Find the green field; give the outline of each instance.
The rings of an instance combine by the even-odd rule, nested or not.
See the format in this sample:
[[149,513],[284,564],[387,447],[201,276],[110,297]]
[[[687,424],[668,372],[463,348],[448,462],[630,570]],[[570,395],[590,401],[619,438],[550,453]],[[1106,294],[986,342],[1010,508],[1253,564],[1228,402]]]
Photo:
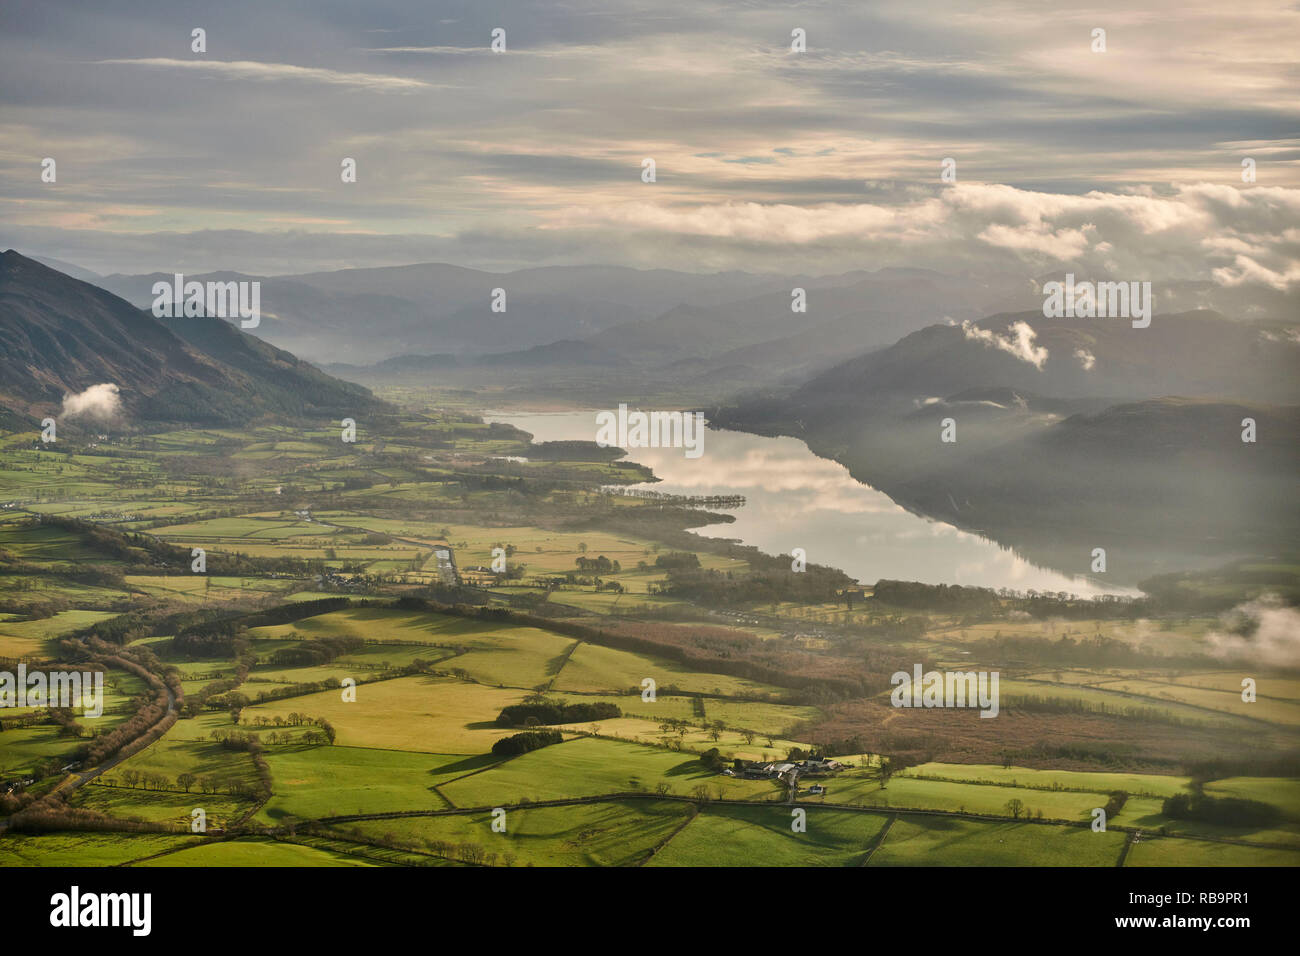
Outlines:
[[694,755],[668,751],[620,741],[581,738],[520,755],[484,772],[448,782],[439,789],[457,807],[475,807],[513,804],[525,799],[540,800],[592,796],[638,789],[652,791],[662,782],[678,795],[690,795],[696,786],[706,785],[710,793],[720,792],[728,798],[751,799],[776,793],[771,783],[721,777],[707,770]]
[[700,813],[649,862],[652,866],[856,866],[862,863],[887,821],[885,815],[815,808],[806,808],[805,832],[797,833],[792,830],[793,818],[791,808],[783,805],[756,807],[712,806]]
[[558,807],[511,808],[505,815],[505,833],[492,831],[493,815],[489,812],[373,821],[342,825],[345,832],[395,840],[399,843],[427,850],[435,843],[473,843],[499,855],[498,863],[510,865],[565,866],[620,866],[641,864],[655,847],[671,837],[688,819],[694,808],[682,801],[614,801]]
[[898,817],[868,863],[873,866],[1115,866],[1126,837],[1121,831],[1095,833],[1089,828],[1017,823],[987,823],[940,817]]
[[[170,787],[181,789],[176,782],[177,775],[189,773],[221,785],[223,793],[230,782],[238,782],[250,788],[256,784],[257,778],[253,762],[247,753],[225,749],[217,742],[207,739],[195,739],[169,733],[141,751],[131,756],[104,775],[106,780],[123,787],[127,786],[125,773],[129,771],[160,775],[168,779]],[[200,789],[188,795],[195,800],[203,798]],[[183,721],[178,723],[192,724],[197,721]],[[229,727],[229,717],[223,726]]]
[[716,733],[697,728],[681,733],[663,730],[656,720],[624,718],[560,725],[562,729],[598,734],[599,736],[653,745],[680,747],[684,752],[703,752],[715,747],[726,758],[764,762],[783,760],[793,747],[807,747],[807,743],[773,736],[770,747],[766,735],[748,740],[738,731],[723,731]]
[[329,720],[338,731],[338,745],[449,754],[481,754],[489,751],[495,741],[509,734],[493,723],[503,707],[520,701],[523,692],[423,676],[411,676],[357,686],[355,702],[343,702],[341,691],[327,691],[244,708],[241,721],[246,727],[255,716],[275,717],[298,712]]
[[441,755],[339,746],[304,747],[292,745],[268,748],[267,757],[275,782],[275,793],[257,815],[257,821],[274,825],[294,818],[305,819],[339,815],[442,808],[450,805],[434,789],[438,784],[492,765],[497,758],[486,756]]
[[[990,786],[920,779],[897,775],[882,789],[876,776],[851,771],[828,782],[827,801],[885,808],[930,809],[1011,817],[1013,812],[1006,805],[1013,800],[1019,800],[1023,806],[1022,815],[1040,813],[1048,820],[1089,820],[1093,808],[1106,806],[1106,793],[1039,790],[1006,786]],[[1121,813],[1114,822],[1127,823],[1127,814]]]
[[1294,850],[1276,849],[1164,837],[1145,837],[1132,845],[1125,860],[1125,866],[1133,867],[1148,866],[1162,867],[1273,866],[1300,867],[1300,847]]
[[149,833],[127,834],[111,832],[77,832],[32,835],[11,833],[5,834],[0,860],[0,866],[47,867],[99,867],[119,865],[194,844],[198,838],[193,836]]
[[373,860],[291,843],[245,838],[236,840],[210,843],[184,849],[138,864],[150,867],[335,867],[360,866],[369,867],[380,865]]
[[198,807],[204,811],[207,829],[211,830],[224,828],[245,817],[257,805],[253,799],[232,797],[224,793],[203,793],[196,789],[186,793],[179,789],[163,791],[91,784],[78,789],[69,802],[73,806],[95,811],[120,819],[136,819],[154,823],[164,823],[188,829],[193,819],[193,811]]
[[717,698],[707,698],[700,702],[704,710],[704,717],[696,716],[692,698],[657,695],[655,701],[643,701],[640,694],[610,695],[582,695],[569,693],[556,695],[570,702],[606,702],[616,704],[625,716],[646,718],[659,721],[671,718],[687,720],[696,725],[721,721],[729,728],[753,730],[761,735],[783,736],[787,730],[800,723],[816,720],[821,716],[817,707],[795,706],[755,701],[739,701]]
[[1115,773],[1036,769],[1014,766],[1007,769],[996,765],[927,763],[903,771],[901,776],[1018,785],[1028,788],[1054,789],[1080,789],[1101,793],[1123,790],[1131,794],[1147,794],[1165,797],[1186,791],[1190,778],[1152,774]]
[[666,660],[622,650],[584,643],[571,656],[552,686],[555,691],[614,693],[632,688],[640,692],[643,679],[652,678],[659,689],[676,686],[685,692],[732,696],[780,697],[783,693],[779,688],[727,675],[702,673],[685,669],[680,665]]
[[42,657],[45,653],[45,642],[51,639],[108,618],[115,616],[115,612],[87,610],[66,610],[47,618],[25,621],[0,621],[0,657],[14,658]]

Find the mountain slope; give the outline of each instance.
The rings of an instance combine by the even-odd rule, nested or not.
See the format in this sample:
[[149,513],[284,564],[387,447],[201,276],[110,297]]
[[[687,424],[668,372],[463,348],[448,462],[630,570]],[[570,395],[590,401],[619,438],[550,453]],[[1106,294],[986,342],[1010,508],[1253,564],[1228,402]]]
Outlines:
[[[1151,398],[1171,394],[1218,395],[1270,402],[1300,402],[1300,381],[1294,373],[1300,360],[1300,342],[1277,339],[1266,327],[1229,320],[1216,313],[1204,311],[1155,316],[1149,328],[1135,329],[1125,319],[1047,319],[1039,311],[992,316],[964,327],[935,325],[908,335],[892,346],[845,362],[808,382],[792,396],[793,404],[832,407],[843,395],[903,399],[908,402],[979,387],[1003,386],[1055,397]],[[1030,335],[1021,342],[1015,327],[1027,325]],[[1041,365],[1025,360],[1042,356]]]
[[149,420],[238,424],[266,414],[334,416],[384,408],[362,387],[336,380],[305,362],[245,334],[221,318],[158,319],[98,287],[63,274],[10,250],[0,255],[0,404],[27,416],[57,412],[65,395],[105,383],[117,384],[126,416]]

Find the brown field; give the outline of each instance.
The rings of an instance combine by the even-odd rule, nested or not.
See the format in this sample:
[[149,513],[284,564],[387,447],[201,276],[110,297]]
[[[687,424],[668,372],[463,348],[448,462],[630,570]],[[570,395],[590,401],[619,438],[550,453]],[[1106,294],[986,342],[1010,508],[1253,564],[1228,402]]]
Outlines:
[[[1096,760],[1079,759],[1059,752],[1059,748],[1075,747],[1123,758],[1125,770],[1169,773],[1190,759],[1241,757],[1242,739],[1240,730],[1208,726],[1192,727],[1096,714],[1024,712],[1005,709],[995,718],[980,718],[975,710],[947,708],[909,709],[891,707],[887,698],[843,702],[826,708],[828,719],[816,726],[808,737],[818,743],[861,737],[863,752],[907,752],[930,759],[956,763],[998,763],[1004,751],[1014,754],[1017,766],[1080,770],[1104,769]],[[1253,735],[1252,746],[1277,750],[1295,746],[1295,735],[1262,727]],[[1040,744],[1046,752],[1032,752]]]

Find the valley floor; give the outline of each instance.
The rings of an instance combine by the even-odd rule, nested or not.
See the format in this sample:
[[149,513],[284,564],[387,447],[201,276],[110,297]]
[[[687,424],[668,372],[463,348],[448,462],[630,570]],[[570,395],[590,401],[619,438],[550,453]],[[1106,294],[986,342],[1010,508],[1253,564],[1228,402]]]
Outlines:
[[[538,461],[525,434],[464,415],[413,412],[363,428],[358,444],[341,444],[332,425],[135,433],[51,450],[26,433],[0,437],[0,670],[96,666],[107,674],[102,718],[37,706],[0,710],[0,865],[204,866],[571,865],[612,866],[1248,866],[1300,864],[1300,678],[1281,669],[1255,668],[1256,700],[1243,701],[1241,668],[1207,653],[1217,614],[1011,595],[965,595],[968,605],[917,604],[928,592],[858,588],[832,568],[791,576],[785,559],[686,532],[702,520],[698,505],[612,496],[602,488],[648,477],[596,453]],[[1001,671],[1001,715],[992,721],[970,711],[891,708],[890,673],[925,668]],[[840,764],[826,773],[806,764],[794,787],[759,770],[816,755]],[[555,741],[523,753],[498,753],[503,738],[547,731]],[[561,717],[514,722],[504,708],[546,705]]]

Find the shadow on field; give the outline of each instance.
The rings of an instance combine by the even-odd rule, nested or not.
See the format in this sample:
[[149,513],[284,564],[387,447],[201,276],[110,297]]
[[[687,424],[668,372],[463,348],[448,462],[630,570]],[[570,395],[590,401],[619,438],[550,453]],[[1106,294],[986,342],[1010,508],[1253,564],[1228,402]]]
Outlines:
[[489,767],[502,761],[495,756],[488,754],[472,755],[451,764],[446,764],[426,771],[430,775],[441,776],[460,775]]
[[688,759],[664,772],[664,776],[674,777],[675,776],[686,776],[713,775],[696,759]]
[[926,830],[943,831],[959,830],[963,829],[962,821],[938,817],[935,818],[926,818],[924,822]]

